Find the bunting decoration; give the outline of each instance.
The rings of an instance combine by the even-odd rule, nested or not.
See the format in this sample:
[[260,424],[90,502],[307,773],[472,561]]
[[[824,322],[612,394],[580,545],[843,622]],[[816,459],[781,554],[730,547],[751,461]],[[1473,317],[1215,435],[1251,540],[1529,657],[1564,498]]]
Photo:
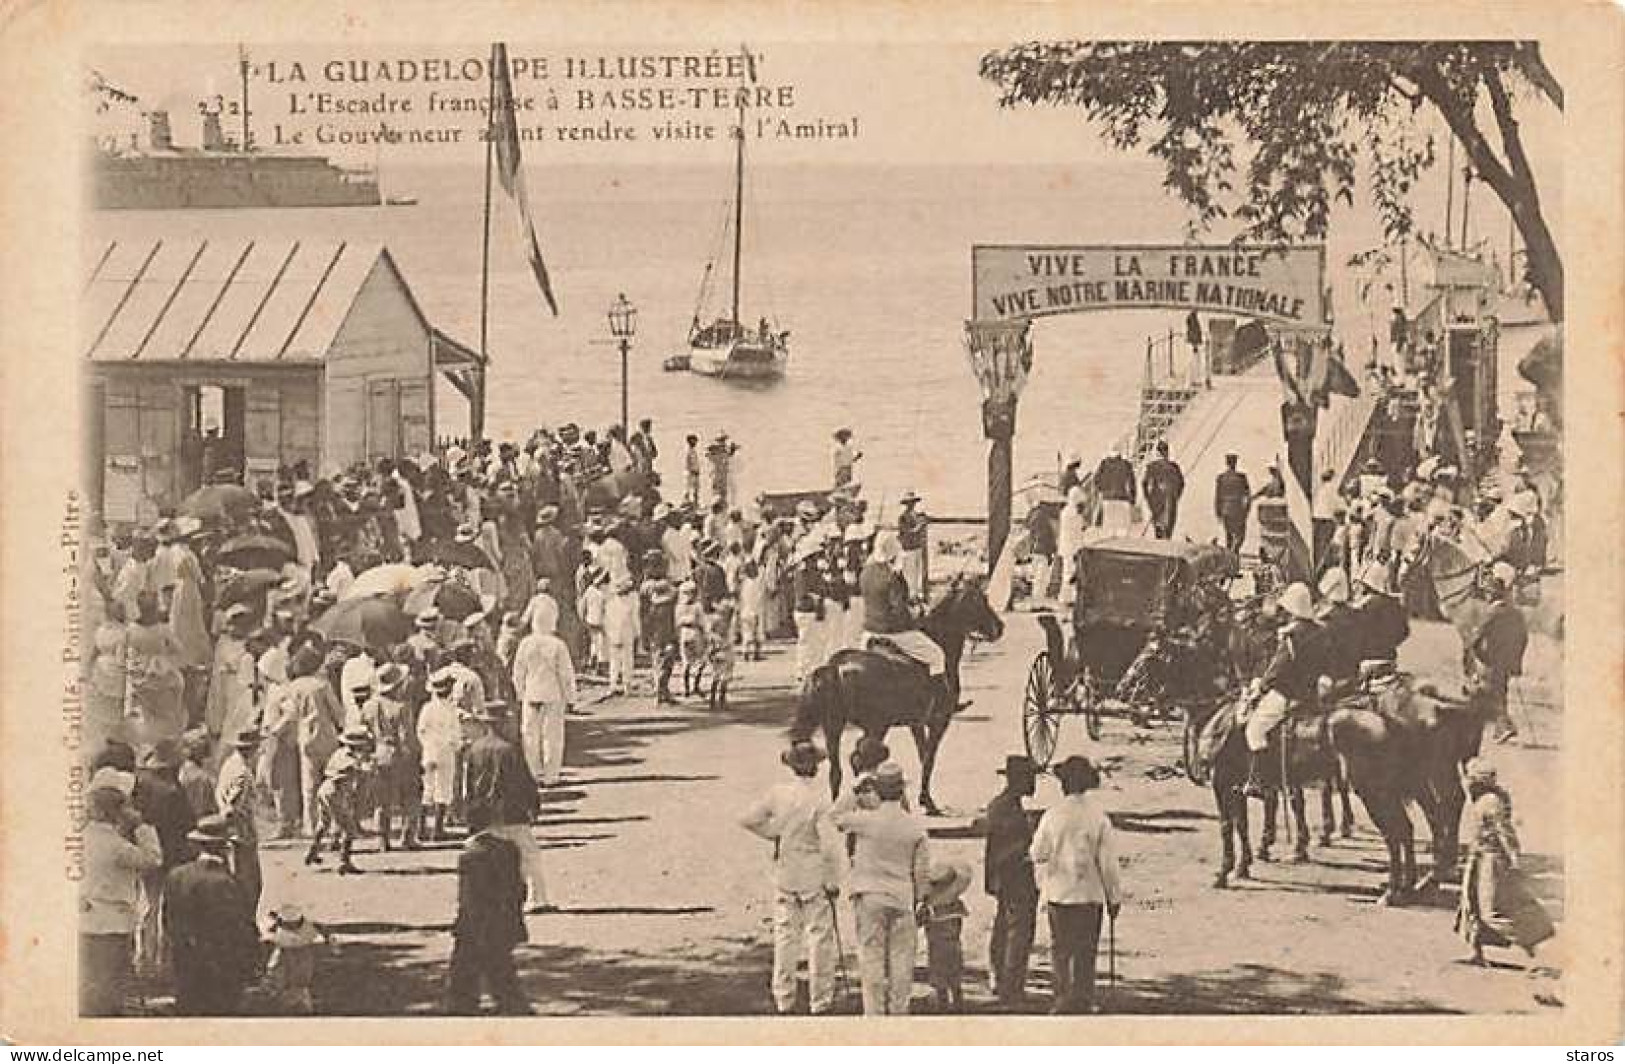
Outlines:
[[525,185],[513,93],[505,43],[493,44],[490,67],[492,82],[492,105],[488,133],[494,143],[497,175],[503,190],[516,204],[520,218],[526,256],[543,297],[555,317],[559,312],[547,268],[542,255]]
[[1018,402],[1031,369],[1033,356],[1029,319],[966,321],[965,344],[970,364],[981,391],[984,436],[990,441],[988,460],[988,573],[996,572],[1009,534],[1012,499],[1012,447]]

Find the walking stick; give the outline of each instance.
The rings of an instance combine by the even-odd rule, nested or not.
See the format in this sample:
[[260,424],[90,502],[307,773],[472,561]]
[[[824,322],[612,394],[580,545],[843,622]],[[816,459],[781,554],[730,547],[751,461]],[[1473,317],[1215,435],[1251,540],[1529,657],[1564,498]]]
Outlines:
[[1111,996],[1115,998],[1116,970],[1115,925],[1115,917],[1108,912],[1108,951],[1109,957],[1108,980],[1108,991]]
[[839,913],[833,896],[826,892],[825,897],[831,913],[832,926],[837,946],[837,1001],[844,1001],[848,995],[849,983],[844,957],[844,947],[839,926]]

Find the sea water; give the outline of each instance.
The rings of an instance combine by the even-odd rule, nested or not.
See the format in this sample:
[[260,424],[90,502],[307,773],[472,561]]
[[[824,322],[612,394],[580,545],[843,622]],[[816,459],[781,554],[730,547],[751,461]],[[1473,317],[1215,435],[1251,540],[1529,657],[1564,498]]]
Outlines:
[[[977,243],[1173,243],[1184,239],[1186,214],[1162,192],[1156,168],[1126,157],[1109,165],[1067,166],[755,167],[747,185],[741,318],[751,327],[763,316],[791,335],[786,379],[765,383],[735,383],[662,370],[662,360],[683,350],[692,317],[727,307],[731,247],[724,236],[732,174],[726,167],[528,166],[530,198],[561,313],[550,315],[528,270],[512,205],[498,191],[491,232],[489,436],[523,442],[535,426],[573,422],[600,429],[620,418],[620,358],[604,313],[621,292],[639,309],[629,366],[630,416],[654,418],[667,483],[681,482],[682,437],[727,432],[739,445],[739,482],[746,493],[827,487],[832,431],[851,427],[864,454],[859,473],[871,498],[885,501],[914,488],[936,514],[981,514],[985,511],[986,459],[978,389],[961,339],[971,303],[971,249]],[[301,237],[383,242],[432,323],[472,348],[479,344],[483,172],[478,167],[395,168],[383,176],[391,194],[416,196],[416,205],[317,209],[93,212],[86,237]],[[1060,454],[1077,449],[1089,465],[1134,422],[1148,336],[1183,335],[1183,314],[1142,309],[1045,318],[1034,326],[1035,365],[1019,407],[1015,465],[1017,482],[1035,473],[1054,474]],[[443,383],[436,396],[441,434],[465,431],[466,403]],[[707,260],[714,262],[708,308],[696,305]]]

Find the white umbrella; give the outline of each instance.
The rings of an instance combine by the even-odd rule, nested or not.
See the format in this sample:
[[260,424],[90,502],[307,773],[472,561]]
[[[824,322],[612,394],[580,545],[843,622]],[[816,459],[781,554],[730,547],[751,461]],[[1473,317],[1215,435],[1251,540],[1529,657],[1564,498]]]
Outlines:
[[404,596],[429,579],[435,572],[434,566],[414,566],[402,563],[388,563],[367,570],[357,576],[341,597],[345,600],[381,594]]

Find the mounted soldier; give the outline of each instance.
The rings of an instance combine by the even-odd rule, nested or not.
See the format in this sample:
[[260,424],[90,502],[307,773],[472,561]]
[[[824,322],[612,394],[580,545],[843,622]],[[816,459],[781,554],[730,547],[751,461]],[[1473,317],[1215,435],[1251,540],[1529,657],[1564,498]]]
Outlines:
[[943,650],[920,629],[910,603],[910,589],[899,567],[901,547],[895,535],[885,534],[877,538],[872,555],[860,574],[859,584],[864,606],[863,649],[873,649],[877,642],[888,645],[899,653],[924,667],[932,678],[945,675],[946,663]]
[[1246,721],[1245,736],[1250,756],[1244,792],[1251,797],[1263,797],[1265,790],[1264,756],[1268,748],[1272,731],[1296,707],[1312,707],[1317,699],[1317,683],[1325,664],[1324,630],[1318,621],[1308,586],[1300,582],[1289,585],[1281,595],[1278,606],[1289,619],[1280,630],[1274,655],[1258,682],[1258,699]]

